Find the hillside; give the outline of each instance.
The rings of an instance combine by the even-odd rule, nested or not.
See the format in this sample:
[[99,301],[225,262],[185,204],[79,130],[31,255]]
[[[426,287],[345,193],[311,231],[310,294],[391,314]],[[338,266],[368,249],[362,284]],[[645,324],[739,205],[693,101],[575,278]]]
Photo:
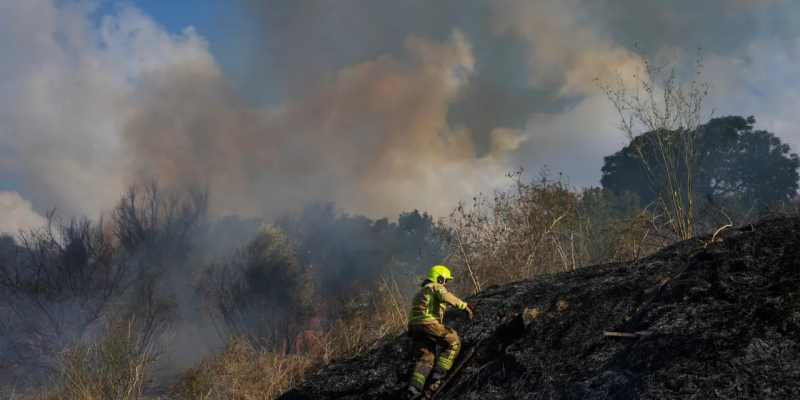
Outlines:
[[[713,244],[707,237],[679,243],[637,262],[603,265],[487,289],[470,299],[479,309],[474,323],[455,315],[449,323],[459,331],[466,348],[478,344],[477,353],[439,399],[730,399],[741,398],[776,399],[800,399],[800,218],[784,218],[724,231]],[[405,381],[411,366],[407,338],[402,334],[355,358],[338,361],[318,371],[297,388],[280,397],[284,400],[313,399],[392,399]],[[647,333],[635,338],[606,337],[604,331]]]

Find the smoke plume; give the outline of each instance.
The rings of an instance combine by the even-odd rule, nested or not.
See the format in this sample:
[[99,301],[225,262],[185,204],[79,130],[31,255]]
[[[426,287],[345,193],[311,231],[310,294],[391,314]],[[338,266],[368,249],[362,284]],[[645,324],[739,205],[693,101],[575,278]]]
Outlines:
[[[146,179],[209,189],[212,213],[271,217],[313,201],[335,201],[344,209],[379,217],[418,207],[442,216],[458,201],[501,184],[506,171],[522,166],[534,171],[546,165],[552,172],[562,172],[577,186],[597,185],[603,158],[625,143],[616,128],[616,116],[593,84],[596,78],[631,77],[643,57],[660,58],[667,54],[678,64],[691,63],[699,46],[706,55],[705,75],[717,89],[708,106],[719,114],[755,114],[759,121],[797,148],[795,101],[798,88],[791,77],[798,64],[799,11],[789,0],[692,2],[590,1],[438,1],[377,2],[300,0],[288,2],[236,2],[241,24],[251,27],[221,36],[189,28],[169,28],[132,6],[97,8],[86,2],[35,0],[0,5],[0,49],[9,57],[0,57],[0,189],[19,192],[40,215],[54,207],[67,214],[97,215],[113,206],[128,185]],[[212,43],[222,43],[232,50],[214,54]]]

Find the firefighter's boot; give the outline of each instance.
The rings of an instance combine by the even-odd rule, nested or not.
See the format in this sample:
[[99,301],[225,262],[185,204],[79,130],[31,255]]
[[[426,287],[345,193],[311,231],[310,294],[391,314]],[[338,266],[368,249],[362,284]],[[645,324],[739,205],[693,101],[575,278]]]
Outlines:
[[440,388],[444,381],[445,373],[437,369],[432,372],[429,379],[430,383],[425,393],[425,398],[429,398]]

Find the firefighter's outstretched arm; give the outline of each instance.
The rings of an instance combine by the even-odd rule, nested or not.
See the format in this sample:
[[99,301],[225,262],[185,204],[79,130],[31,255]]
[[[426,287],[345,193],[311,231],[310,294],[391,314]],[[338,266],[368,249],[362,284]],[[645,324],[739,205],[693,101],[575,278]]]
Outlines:
[[474,318],[474,312],[468,303],[467,303],[451,293],[443,286],[440,287],[439,295],[441,296],[442,301],[459,310],[465,311],[467,314],[470,320]]

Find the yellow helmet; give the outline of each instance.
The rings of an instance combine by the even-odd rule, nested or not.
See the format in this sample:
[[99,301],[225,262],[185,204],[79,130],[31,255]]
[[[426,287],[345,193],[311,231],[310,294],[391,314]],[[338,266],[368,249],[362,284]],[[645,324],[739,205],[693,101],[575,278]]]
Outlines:
[[440,265],[434,265],[430,270],[426,278],[432,282],[443,283],[438,281],[441,276],[445,281],[453,279],[451,272],[446,266]]

